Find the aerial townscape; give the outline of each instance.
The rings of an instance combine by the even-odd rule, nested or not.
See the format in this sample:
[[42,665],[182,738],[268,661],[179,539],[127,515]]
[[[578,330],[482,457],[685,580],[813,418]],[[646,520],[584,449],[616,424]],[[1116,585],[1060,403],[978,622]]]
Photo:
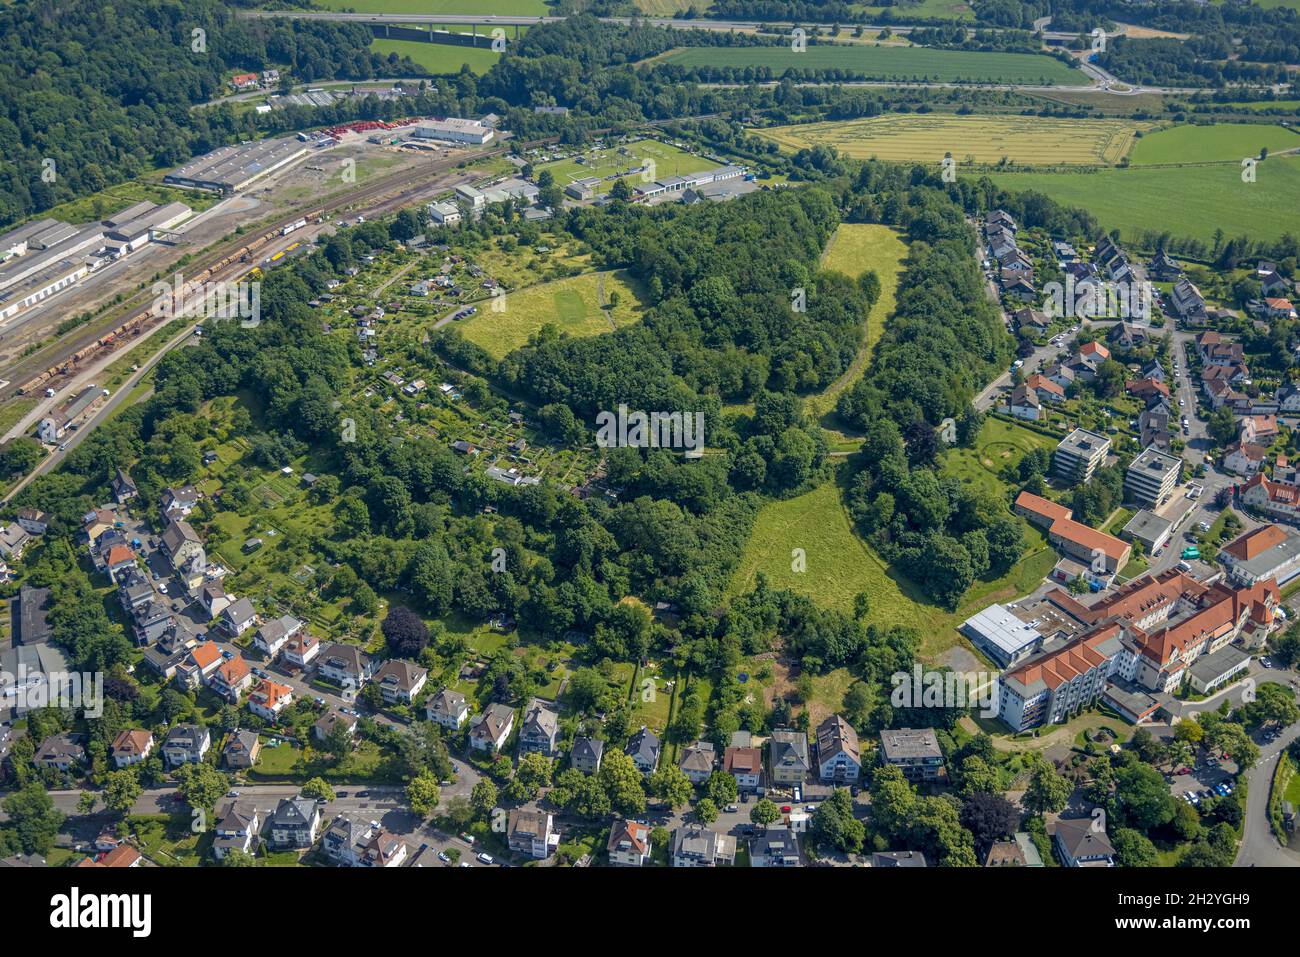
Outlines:
[[[430,868],[469,888],[459,870],[624,868],[995,869],[999,898],[1023,869],[1100,872],[1121,892],[1085,906],[1101,924],[1177,904],[1150,873],[1300,866],[1300,83],[1300,0],[436,0],[61,0],[11,0],[0,17],[0,623],[0,863],[62,888],[149,887],[170,917],[234,886],[228,868],[332,872],[339,900],[356,901],[341,868]],[[922,873],[858,876],[914,898],[966,894]],[[1250,927],[1246,902],[1221,899],[1180,929]],[[166,880],[167,868],[201,869],[214,885]],[[77,872],[137,868],[131,879]]]

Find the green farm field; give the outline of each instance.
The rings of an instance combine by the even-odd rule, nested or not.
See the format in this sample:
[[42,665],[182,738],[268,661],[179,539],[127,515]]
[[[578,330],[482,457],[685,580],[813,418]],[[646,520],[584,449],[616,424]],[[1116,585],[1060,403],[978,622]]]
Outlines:
[[315,6],[322,9],[348,11],[363,13],[434,14],[464,14],[510,16],[546,16],[554,11],[542,0],[317,0]]
[[[510,293],[504,298],[505,310],[495,313],[489,304],[481,305],[479,314],[459,324],[466,339],[479,345],[495,358],[501,358],[522,345],[546,324],[554,324],[561,333],[577,336],[597,335],[636,321],[642,311],[641,302],[635,291],[632,277],[624,271],[595,272],[531,286]],[[603,308],[617,294],[617,305]]]
[[879,17],[883,14],[904,15],[910,18],[926,18],[938,20],[973,21],[975,14],[972,5],[955,0],[917,0],[917,2],[902,3],[891,6],[867,5],[852,4],[851,9],[856,13],[863,13],[870,23],[872,17]]
[[788,70],[839,70],[865,79],[914,81],[1007,83],[1087,86],[1086,76],[1052,57],[1037,54],[976,52],[915,47],[814,44],[799,54],[786,47],[699,47],[678,49],[663,56],[659,61],[695,68],[768,68],[776,78]]
[[931,114],[905,114],[779,127],[754,131],[789,151],[818,146],[831,146],[849,158],[938,163],[949,151],[958,163],[994,164],[1004,159],[1023,165],[1116,165],[1132,148],[1141,125],[1127,120],[1067,119],[990,115]]
[[1212,241],[1217,227],[1230,236],[1246,234],[1263,241],[1273,241],[1295,228],[1294,211],[1300,207],[1300,157],[1275,155],[1257,167],[1255,183],[1242,183],[1240,168],[1234,163],[1199,166],[1122,169],[1061,173],[1039,172],[991,173],[994,183],[1010,190],[1037,190],[1064,204],[1088,210],[1107,229],[1118,228],[1126,238],[1136,237],[1144,230],[1158,229],[1179,236]]
[[409,58],[432,75],[451,74],[459,73],[463,65],[468,65],[471,71],[477,74],[484,74],[500,59],[500,54],[488,49],[418,41],[374,39],[371,43],[371,49],[375,52],[384,55],[395,53]]
[[1300,147],[1300,135],[1282,126],[1244,123],[1203,125],[1182,125],[1160,130],[1141,137],[1133,148],[1130,160],[1131,166],[1205,163],[1212,162],[1239,163],[1242,158],[1259,155],[1263,147],[1272,153]]
[[[624,178],[631,177],[631,183],[649,182],[669,176],[684,175],[716,168],[719,164],[654,139],[643,139],[621,145],[627,153],[620,153],[617,147],[591,150],[582,155],[583,162],[579,162],[577,157],[545,164],[540,168],[550,171],[556,183],[563,186],[581,179],[598,177],[613,186],[613,177]],[[642,169],[648,163],[654,164],[650,169]]]

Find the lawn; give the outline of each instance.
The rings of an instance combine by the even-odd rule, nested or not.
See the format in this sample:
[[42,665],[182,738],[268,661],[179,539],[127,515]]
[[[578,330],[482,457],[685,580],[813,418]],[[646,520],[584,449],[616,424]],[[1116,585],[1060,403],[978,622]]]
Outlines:
[[1129,163],[1134,166],[1218,162],[1239,164],[1244,157],[1258,156],[1264,147],[1273,152],[1300,147],[1300,135],[1287,128],[1277,125],[1242,123],[1223,123],[1210,125],[1179,125],[1144,135],[1133,148]]
[[992,173],[991,177],[997,186],[1012,190],[1035,190],[1063,204],[1088,210],[1106,230],[1118,227],[1124,240],[1136,239],[1144,231],[1153,230],[1212,243],[1215,231],[1220,227],[1227,236],[1249,235],[1254,239],[1269,243],[1294,230],[1294,210],[1300,207],[1300,160],[1293,156],[1273,156],[1256,167],[1256,183],[1244,183],[1237,163],[1197,166],[1126,169],[1060,173],[1038,172]]
[[474,74],[484,74],[500,59],[500,54],[489,49],[448,44],[406,40],[375,39],[371,43],[371,49],[375,52],[386,56],[392,53],[409,58],[432,75],[457,74],[466,64]]
[[[577,336],[596,335],[636,321],[643,311],[632,277],[624,270],[608,272],[596,272],[532,286],[513,292],[490,304],[481,305],[478,314],[458,324],[466,339],[479,345],[495,358],[500,358],[523,345],[545,325],[552,324],[562,333]],[[505,304],[503,311],[496,311],[491,307],[498,302]]]
[[831,411],[836,396],[855,381],[870,362],[872,351],[884,331],[885,321],[894,311],[897,285],[907,253],[907,246],[899,232],[887,226],[874,224],[840,224],[823,253],[821,264],[823,269],[836,271],[855,278],[870,270],[874,270],[881,282],[881,294],[867,318],[864,338],[853,363],[846,373],[820,395],[808,398],[808,414],[818,418]]
[[681,48],[667,54],[660,60],[691,68],[721,68],[767,70],[772,78],[778,78],[788,70],[801,71],[835,70],[862,79],[913,81],[1007,83],[1082,86],[1088,84],[1084,74],[1051,57],[1038,54],[966,51],[935,48],[822,43],[809,45],[804,52],[795,52],[787,46],[759,47],[703,47]]
[[704,157],[653,139],[642,139],[612,147],[586,151],[582,155],[542,165],[539,170],[548,170],[560,186],[583,179],[598,177],[608,184],[600,191],[605,191],[617,178],[630,178],[631,186],[671,176],[685,175],[717,168],[718,164]]
[[850,158],[939,163],[948,152],[960,164],[996,164],[1004,159],[1020,165],[1116,165],[1133,147],[1141,124],[1121,119],[1085,119],[992,115],[898,114],[839,121],[777,127],[753,131],[790,151],[822,145],[833,147]]
[[977,484],[1000,495],[1007,488],[999,476],[1004,468],[1014,468],[1025,454],[1035,448],[1054,449],[1057,443],[1051,437],[990,416],[985,419],[974,448],[952,448],[944,454],[943,472],[957,477],[964,484]]

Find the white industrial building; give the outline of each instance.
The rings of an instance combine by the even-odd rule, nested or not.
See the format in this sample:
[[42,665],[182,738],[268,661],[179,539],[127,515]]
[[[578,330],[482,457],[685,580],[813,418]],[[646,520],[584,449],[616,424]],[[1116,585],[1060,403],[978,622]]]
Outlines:
[[480,121],[451,117],[421,122],[410,129],[410,135],[416,138],[441,140],[451,142],[482,145],[492,140],[495,132]]
[[1039,645],[1043,636],[1002,604],[992,604],[961,624],[960,630],[975,646],[1001,667],[1008,667],[1030,656]]

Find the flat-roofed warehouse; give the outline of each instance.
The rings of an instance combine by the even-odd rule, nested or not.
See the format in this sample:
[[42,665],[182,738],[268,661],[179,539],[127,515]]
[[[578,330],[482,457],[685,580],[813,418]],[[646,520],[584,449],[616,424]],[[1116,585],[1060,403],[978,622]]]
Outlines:
[[294,136],[263,140],[234,146],[222,147],[170,172],[163,181],[170,185],[224,192],[238,192],[264,176],[281,169],[309,154],[313,147]]
[[494,131],[479,121],[453,117],[424,121],[409,129],[409,135],[414,137],[480,145],[487,143],[494,137]]
[[965,621],[960,628],[961,633],[1000,666],[1005,668],[1026,658],[1041,646],[1043,636],[1034,628],[1000,604],[992,604]]

